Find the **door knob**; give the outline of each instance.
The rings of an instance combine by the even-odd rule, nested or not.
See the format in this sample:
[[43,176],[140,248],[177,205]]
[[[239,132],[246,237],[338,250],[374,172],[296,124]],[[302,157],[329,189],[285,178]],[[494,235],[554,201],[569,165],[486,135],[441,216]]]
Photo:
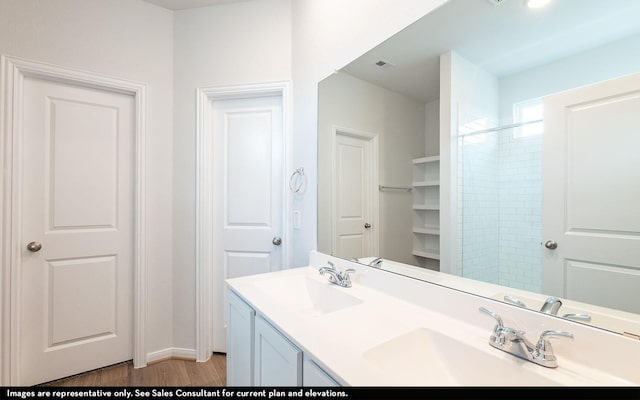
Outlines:
[[554,250],[555,249],[559,246],[558,245],[555,241],[549,240],[544,243],[544,246],[548,249]]
[[37,242],[30,242],[27,246],[27,250],[31,251],[32,252],[38,252],[42,247],[41,243]]
[[282,241],[283,240],[279,237],[274,237],[272,241],[272,244],[277,246],[281,245]]
[[369,223],[365,223],[364,226],[364,228],[368,229],[371,228],[371,224]]

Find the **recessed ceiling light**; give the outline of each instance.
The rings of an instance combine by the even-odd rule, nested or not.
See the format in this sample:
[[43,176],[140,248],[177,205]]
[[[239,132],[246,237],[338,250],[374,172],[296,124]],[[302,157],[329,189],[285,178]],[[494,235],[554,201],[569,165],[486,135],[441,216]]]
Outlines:
[[526,3],[527,7],[532,9],[541,8],[549,4],[551,0],[527,0]]

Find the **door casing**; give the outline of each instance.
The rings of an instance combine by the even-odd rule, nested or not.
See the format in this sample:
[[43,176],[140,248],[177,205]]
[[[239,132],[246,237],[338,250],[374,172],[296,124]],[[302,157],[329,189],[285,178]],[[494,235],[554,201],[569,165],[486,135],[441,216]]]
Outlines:
[[146,367],[145,328],[146,312],[147,215],[146,142],[145,126],[146,118],[146,88],[145,84],[8,56],[0,54],[0,120],[3,124],[0,128],[0,151],[4,175],[0,188],[0,286],[1,290],[0,301],[0,385],[20,385],[20,311],[20,272],[22,245],[20,241],[21,211],[20,207],[21,185],[21,146],[22,90],[24,78],[33,78],[131,95],[135,98],[134,159],[134,189],[133,268],[134,272],[133,285],[133,330],[134,368]]
[[[290,107],[291,86],[287,81],[252,84],[197,88],[196,194],[196,361],[205,362],[210,358],[213,350],[213,261],[216,248],[216,240],[214,236],[214,210],[212,204],[214,192],[213,160],[214,152],[214,144],[212,119],[214,102],[221,100],[238,99],[265,96],[280,96],[282,100],[283,124],[283,188],[289,187],[285,181],[287,173],[291,168],[291,122]],[[282,247],[284,269],[290,265],[291,255],[291,196],[285,195],[283,199],[283,226]]]

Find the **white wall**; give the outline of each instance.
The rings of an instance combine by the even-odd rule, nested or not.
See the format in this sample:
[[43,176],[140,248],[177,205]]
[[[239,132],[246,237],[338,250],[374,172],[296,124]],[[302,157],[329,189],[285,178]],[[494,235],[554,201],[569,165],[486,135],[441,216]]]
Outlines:
[[317,164],[316,160],[317,146],[317,86],[318,82],[410,24],[447,0],[404,0],[400,2],[393,0],[296,0],[292,2],[293,25],[293,44],[292,48],[293,68],[293,89],[294,107],[293,126],[294,142],[293,167],[303,167],[309,179],[308,189],[305,195],[294,199],[292,207],[301,212],[302,229],[294,231],[293,242],[293,266],[302,266],[308,264],[309,251],[316,247],[317,233],[317,178]]
[[504,123],[509,123],[513,115],[512,108],[514,103],[526,100],[544,96],[614,78],[640,71],[640,35],[635,35],[591,50],[564,58],[552,63],[539,66],[500,79],[500,116]]
[[[497,232],[497,192],[495,199],[487,198],[477,199],[489,204],[496,202],[495,212],[490,214],[482,213],[471,215],[465,215],[463,220],[461,201],[472,199],[474,194],[462,193],[464,181],[459,180],[461,176],[459,169],[465,153],[461,153],[458,147],[458,133],[468,131],[469,127],[476,125],[475,121],[484,121],[487,126],[477,127],[489,127],[496,121],[498,113],[498,80],[492,75],[454,52],[449,52],[441,55],[440,72],[440,177],[441,202],[440,219],[440,244],[441,254],[440,271],[461,275],[462,256],[467,256],[461,252],[463,224],[471,223],[472,228],[486,231],[487,235],[493,235],[489,226],[493,225],[492,220],[495,216]],[[487,165],[490,157],[483,157],[479,160],[483,168],[487,166],[489,170],[495,170],[495,182],[497,187],[497,168]],[[479,174],[480,182],[472,182],[484,186],[493,184],[486,174]],[[476,243],[474,247],[481,253],[490,253],[494,246],[483,249],[480,243]],[[487,236],[486,241],[487,246],[492,243]]]
[[440,125],[439,120],[440,104],[440,100],[435,100],[425,104],[425,156],[436,156],[440,155]]
[[223,85],[256,83],[291,80],[291,0],[260,0],[234,3],[175,12],[174,21],[175,74],[174,79],[174,111],[173,228],[173,332],[174,348],[195,349],[195,235],[196,111],[196,88]]
[[[332,139],[334,126],[362,131],[377,135],[379,142],[379,180],[373,184],[410,187],[412,183],[412,159],[424,156],[425,126],[425,105],[408,97],[359,79],[345,73],[337,73],[323,80],[319,85],[318,172],[318,249],[331,255],[331,219]],[[379,233],[379,254],[369,254],[365,256],[377,256],[409,264],[416,264],[412,251],[413,240],[412,233],[412,194],[407,192],[379,191],[379,227],[374,227]]]
[[148,300],[146,337],[147,353],[172,346],[172,332],[168,328],[172,320],[172,239],[171,235],[172,221],[172,100],[173,52],[172,41],[173,21],[171,12],[141,1],[121,0],[47,0],[1,0],[0,5],[0,53],[31,60],[146,83],[148,87],[147,101],[148,175],[148,210],[149,231],[148,266]]

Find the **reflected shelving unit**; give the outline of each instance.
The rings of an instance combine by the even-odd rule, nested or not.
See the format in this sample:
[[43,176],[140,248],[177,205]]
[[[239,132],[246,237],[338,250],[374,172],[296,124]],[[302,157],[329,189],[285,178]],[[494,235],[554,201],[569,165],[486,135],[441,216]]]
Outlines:
[[439,202],[440,192],[440,183],[439,179],[440,165],[440,156],[433,156],[414,159],[413,163],[413,256],[434,260],[440,260],[440,231],[439,220],[440,206]]

